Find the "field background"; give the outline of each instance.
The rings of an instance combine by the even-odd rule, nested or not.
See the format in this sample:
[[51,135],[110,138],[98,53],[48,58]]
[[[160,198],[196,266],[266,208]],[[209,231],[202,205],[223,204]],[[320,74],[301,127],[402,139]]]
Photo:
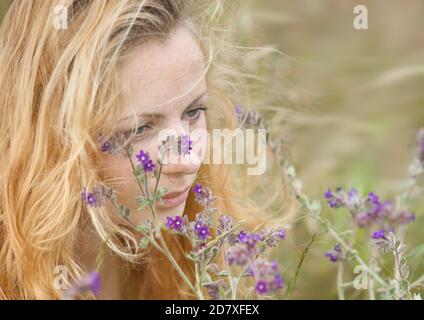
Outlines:
[[[259,1],[246,1],[241,20],[242,31],[240,42],[250,46],[269,46],[280,51],[285,55],[276,54],[266,59],[258,73],[273,77],[266,90],[257,94],[280,93],[281,99],[267,98],[261,107],[282,107],[286,110],[285,124],[272,130],[287,141],[300,176],[304,182],[307,193],[312,197],[320,198],[327,187],[358,187],[365,191],[375,191],[383,196],[391,196],[403,187],[401,183],[408,173],[408,168],[416,132],[424,123],[424,0],[375,0],[371,1],[309,0],[263,0]],[[335,284],[336,268],[323,257],[323,252],[335,244],[326,237],[320,237],[312,247],[301,269],[296,289],[291,298],[325,299],[337,298]],[[302,218],[289,232],[289,237],[279,255],[284,266],[286,279],[290,280],[301,252],[309,240],[314,229],[313,222]],[[424,243],[423,229],[424,223],[422,206],[418,206],[416,211],[418,219],[408,231],[406,238],[411,249]],[[367,4],[369,16],[369,30],[358,31],[353,28],[353,7],[358,4]],[[412,279],[424,272],[423,253],[423,249],[410,259]],[[325,211],[326,216],[332,215],[337,226],[342,229],[346,226],[347,214]],[[0,0],[0,19],[11,1]],[[363,292],[353,292],[352,298],[363,298]]]

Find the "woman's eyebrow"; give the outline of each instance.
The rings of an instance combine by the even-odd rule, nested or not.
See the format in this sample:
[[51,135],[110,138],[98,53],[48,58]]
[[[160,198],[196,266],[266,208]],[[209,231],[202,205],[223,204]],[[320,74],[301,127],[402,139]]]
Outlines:
[[[142,112],[144,113],[136,113],[136,117],[142,118],[161,118],[163,117],[163,113],[152,113],[146,112],[148,113]],[[190,103],[184,110],[186,110],[194,106],[206,96],[209,94],[207,93],[209,92],[205,91],[201,94]],[[131,118],[132,118],[132,116],[128,116],[117,121],[120,122],[124,121]]]

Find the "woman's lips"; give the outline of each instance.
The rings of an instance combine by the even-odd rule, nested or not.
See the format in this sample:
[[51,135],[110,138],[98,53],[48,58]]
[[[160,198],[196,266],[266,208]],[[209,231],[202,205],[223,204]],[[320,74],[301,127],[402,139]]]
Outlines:
[[187,198],[189,190],[190,190],[190,186],[187,187],[187,188],[182,191],[172,192],[170,193],[166,193],[162,198],[163,203],[162,204],[160,200],[157,202],[157,207],[162,208],[171,208],[181,204],[185,202]]

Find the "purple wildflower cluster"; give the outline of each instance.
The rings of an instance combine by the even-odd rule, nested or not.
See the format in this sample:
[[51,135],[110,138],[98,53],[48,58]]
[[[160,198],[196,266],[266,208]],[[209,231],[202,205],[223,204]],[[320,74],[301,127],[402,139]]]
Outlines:
[[208,224],[207,224],[200,218],[199,218],[195,221],[194,228],[195,234],[196,234],[198,238],[202,240],[206,240],[209,236],[210,234],[210,230]]
[[183,217],[176,215],[178,216],[172,217],[168,216],[167,219],[166,227],[170,229],[178,232],[182,232],[184,229],[186,224],[183,218]]
[[[204,241],[212,234],[210,228],[213,223],[213,219],[210,214],[214,212],[212,206],[215,198],[209,189],[204,187],[200,184],[196,184],[192,190],[195,195],[197,202],[205,207],[205,211],[198,213],[195,220],[191,225],[191,230],[186,231],[193,231],[196,239]],[[178,216],[173,217],[167,217],[167,222],[166,226],[170,229],[176,231],[182,231],[185,224],[185,222],[182,217]]]
[[99,207],[103,206],[106,197],[110,196],[112,189],[109,188],[101,185],[95,185],[92,192],[87,192],[86,188],[84,188],[81,194],[81,199],[83,204],[87,204],[91,207]]
[[248,273],[254,277],[256,282],[256,292],[259,294],[273,294],[277,290],[283,288],[284,282],[278,271],[278,264],[275,262],[269,262],[263,259],[258,259],[259,254],[263,253],[266,247],[273,247],[286,238],[286,232],[280,227],[277,228],[273,229],[268,228],[260,233],[247,233],[243,231],[240,231],[236,238],[235,245],[231,246],[226,253],[226,260],[229,265],[237,265],[241,267],[247,267]]
[[[200,184],[196,184],[192,190],[196,198],[196,201],[204,207],[203,211],[196,214],[195,220],[189,224],[182,216],[168,217],[166,225],[168,229],[184,234],[192,241],[193,247],[192,255],[198,254],[202,256],[201,261],[208,261],[213,258],[213,247],[218,251],[226,242],[229,246],[224,255],[229,266],[233,265],[238,266],[247,270],[248,275],[254,277],[255,281],[255,289],[258,294],[272,294],[284,286],[284,282],[278,270],[278,265],[276,261],[270,263],[259,256],[264,253],[266,248],[277,246],[280,241],[286,239],[286,233],[284,229],[280,227],[272,228],[264,228],[262,232],[256,232],[248,233],[242,230],[238,232],[234,232],[232,218],[226,215],[220,215],[216,229],[216,233],[219,237],[219,241],[206,243],[205,240],[211,236],[215,220],[212,218],[215,210],[212,206],[215,199],[209,188],[205,188]],[[218,296],[218,282],[213,282],[205,286],[212,297]],[[225,283],[221,283],[221,287],[225,287]]]
[[285,282],[281,276],[279,270],[278,261],[273,261],[271,262],[264,259],[257,259],[254,263],[249,266],[248,272],[254,276],[256,284],[255,287],[256,292],[261,295],[270,294],[275,294],[279,290],[284,287]]
[[123,134],[116,134],[112,136],[108,139],[102,134],[99,134],[98,142],[100,146],[100,151],[104,153],[108,153],[117,155],[118,154],[119,154],[125,144],[126,140],[126,136]]
[[148,152],[146,152],[142,150],[141,149],[137,155],[136,154],[136,159],[137,159],[141,167],[143,168],[144,172],[151,172],[154,170],[155,166],[153,162],[150,158]]
[[343,251],[340,245],[341,244],[338,244],[334,246],[333,250],[332,250],[325,252],[325,256],[329,259],[329,261],[334,263],[336,262],[344,259],[344,256]]
[[374,225],[385,227],[392,227],[397,225],[406,224],[415,220],[415,214],[411,212],[397,208],[392,201],[381,201],[380,199],[375,193],[371,192],[365,197],[360,195],[357,189],[352,189],[348,192],[341,188],[337,188],[334,192],[329,188],[325,193],[325,197],[331,208],[346,208],[351,214],[359,227],[364,227]]
[[[191,228],[194,233],[196,239],[203,241],[207,239],[211,234],[210,228],[213,222],[210,217],[208,217],[209,212],[207,211],[196,215],[195,223],[191,223],[192,228]],[[193,191],[199,203],[203,204],[206,207],[210,209],[210,206],[212,206],[214,199],[209,189],[203,188],[200,184],[196,184],[192,191]],[[183,218],[179,216],[173,217],[167,217],[167,222],[166,226],[172,230],[181,232],[186,231],[183,227],[185,226],[185,222]]]
[[196,184],[193,189],[192,191],[194,192],[196,202],[206,208],[210,208],[212,207],[215,200],[215,198],[212,194],[211,190],[209,188],[205,188],[200,184]]

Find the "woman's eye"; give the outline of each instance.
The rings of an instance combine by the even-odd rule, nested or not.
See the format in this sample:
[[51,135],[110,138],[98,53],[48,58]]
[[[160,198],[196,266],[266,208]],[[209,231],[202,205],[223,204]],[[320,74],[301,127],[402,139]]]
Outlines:
[[142,135],[148,128],[148,126],[141,126],[137,128],[135,132],[136,135]]
[[196,119],[200,116],[203,111],[207,110],[207,108],[203,105],[191,110],[190,110],[186,112],[186,117],[187,115],[188,120],[192,120]]
[[150,129],[150,126],[148,125],[144,125],[129,131],[127,133],[128,137],[129,136],[133,134],[137,137],[139,137],[145,134],[148,129]]

